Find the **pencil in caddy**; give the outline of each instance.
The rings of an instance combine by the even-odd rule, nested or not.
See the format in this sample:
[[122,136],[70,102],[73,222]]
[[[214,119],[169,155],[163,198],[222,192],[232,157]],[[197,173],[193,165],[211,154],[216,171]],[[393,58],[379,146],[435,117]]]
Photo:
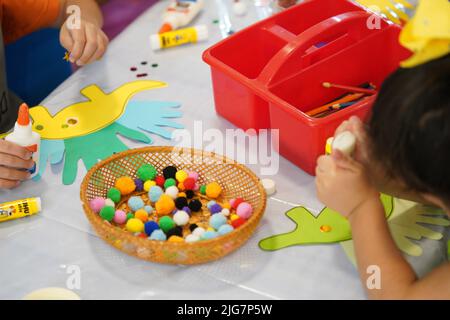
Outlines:
[[357,86],[363,83],[373,83],[378,89],[386,77],[399,66],[399,62],[411,54],[398,43],[400,27],[381,17],[379,30],[367,28],[367,20],[375,14],[348,0],[308,0],[255,24],[229,37],[205,51],[202,59],[211,66],[216,112],[242,129],[279,129],[279,153],[313,176],[317,157],[322,154],[326,139],[332,135],[339,124],[353,115],[365,118],[377,95],[372,95],[336,112],[323,117],[308,116],[307,112],[337,99],[344,93],[342,89],[322,86],[324,82]]

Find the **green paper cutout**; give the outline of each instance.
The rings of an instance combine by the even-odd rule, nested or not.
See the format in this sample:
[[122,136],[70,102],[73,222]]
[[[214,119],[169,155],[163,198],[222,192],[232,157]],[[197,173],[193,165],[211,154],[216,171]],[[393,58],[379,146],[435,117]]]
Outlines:
[[65,148],[65,157],[63,175],[63,185],[71,185],[75,180],[77,175],[78,161],[82,160],[87,170],[93,167],[98,161],[106,158],[116,153],[129,149],[117,136],[119,134],[124,137],[137,141],[149,143],[151,139],[143,133],[126,127],[117,123],[114,123],[101,130],[88,135],[64,140]]
[[[347,219],[338,213],[328,208],[324,208],[316,218],[308,209],[302,207],[296,207],[285,213],[298,226],[292,231],[287,233],[276,235],[263,239],[259,242],[259,246],[262,250],[271,251],[277,250],[291,246],[298,245],[326,243],[335,243],[351,239],[351,230]],[[393,210],[393,197],[382,194],[380,198],[383,204],[387,217],[390,216]],[[328,226],[332,229],[328,232],[321,231],[321,226]]]

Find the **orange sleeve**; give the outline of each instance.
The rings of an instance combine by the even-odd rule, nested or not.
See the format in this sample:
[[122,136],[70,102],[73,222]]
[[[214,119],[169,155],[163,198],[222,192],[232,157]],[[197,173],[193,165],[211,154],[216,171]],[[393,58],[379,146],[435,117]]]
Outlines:
[[0,8],[2,28],[5,43],[7,44],[39,29],[51,26],[57,21],[60,13],[60,0],[7,0],[0,0],[1,10]]

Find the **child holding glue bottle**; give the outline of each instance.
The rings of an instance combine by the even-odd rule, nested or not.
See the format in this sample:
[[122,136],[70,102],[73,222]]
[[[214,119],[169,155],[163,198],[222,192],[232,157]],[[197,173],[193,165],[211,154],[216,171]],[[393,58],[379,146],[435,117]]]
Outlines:
[[[69,60],[80,66],[96,61],[102,57],[108,45],[108,39],[101,29],[103,22],[101,11],[94,0],[41,0],[37,1],[25,0],[21,1],[13,0],[0,0],[0,43],[10,43],[38,29],[49,27],[60,27],[60,43],[69,53]],[[10,189],[19,186],[21,182],[31,177],[36,165],[32,158],[37,153],[28,145],[18,145],[17,139],[10,138],[11,142],[0,138],[0,189]],[[6,79],[3,46],[0,44],[0,133],[6,133],[12,129],[16,121],[21,100],[16,95],[9,91]],[[80,9],[79,24],[75,23],[71,14],[72,10],[67,10],[74,5]],[[19,116],[18,130],[23,132],[20,127],[20,121],[24,124],[23,128],[26,128],[25,119]],[[74,22],[78,27],[72,27]]]
[[[347,218],[351,226],[356,258],[361,279],[364,285],[372,274],[367,272],[369,266],[377,266],[380,271],[380,288],[367,290],[368,296],[374,299],[450,299],[450,262],[444,262],[422,278],[418,278],[411,266],[402,255],[391,236],[379,195],[379,191],[393,191],[398,196],[406,195],[410,198],[420,198],[433,205],[442,208],[450,217],[450,98],[448,90],[450,86],[450,31],[444,25],[447,21],[438,17],[450,16],[450,3],[446,0],[438,0],[431,2],[422,0],[412,21],[405,26],[400,36],[400,42],[415,53],[383,83],[370,117],[367,130],[359,118],[353,117],[337,128],[335,138],[345,133],[349,142],[350,132],[357,139],[353,154],[340,151],[333,143],[332,154],[319,157],[316,169],[316,185],[318,198],[328,207],[337,211]],[[429,25],[419,22],[428,21]],[[425,40],[422,35],[429,35]]]

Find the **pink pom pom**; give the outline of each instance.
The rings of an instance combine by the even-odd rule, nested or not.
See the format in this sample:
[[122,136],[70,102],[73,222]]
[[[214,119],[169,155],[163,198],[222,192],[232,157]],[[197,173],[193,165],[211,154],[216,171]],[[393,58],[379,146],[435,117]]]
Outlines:
[[189,172],[188,175],[188,177],[192,178],[196,181],[198,180],[199,176],[200,175],[196,172]]
[[118,224],[124,224],[127,220],[127,215],[124,211],[120,210],[116,210],[113,221]]
[[90,202],[90,207],[94,212],[98,213],[105,205],[105,199],[100,197],[99,197],[92,199]]
[[240,217],[244,219],[248,219],[252,214],[253,210],[252,206],[248,203],[247,202],[244,202],[240,203],[236,210],[236,214]]
[[197,182],[194,187],[194,191],[198,191],[200,188],[200,186]]

